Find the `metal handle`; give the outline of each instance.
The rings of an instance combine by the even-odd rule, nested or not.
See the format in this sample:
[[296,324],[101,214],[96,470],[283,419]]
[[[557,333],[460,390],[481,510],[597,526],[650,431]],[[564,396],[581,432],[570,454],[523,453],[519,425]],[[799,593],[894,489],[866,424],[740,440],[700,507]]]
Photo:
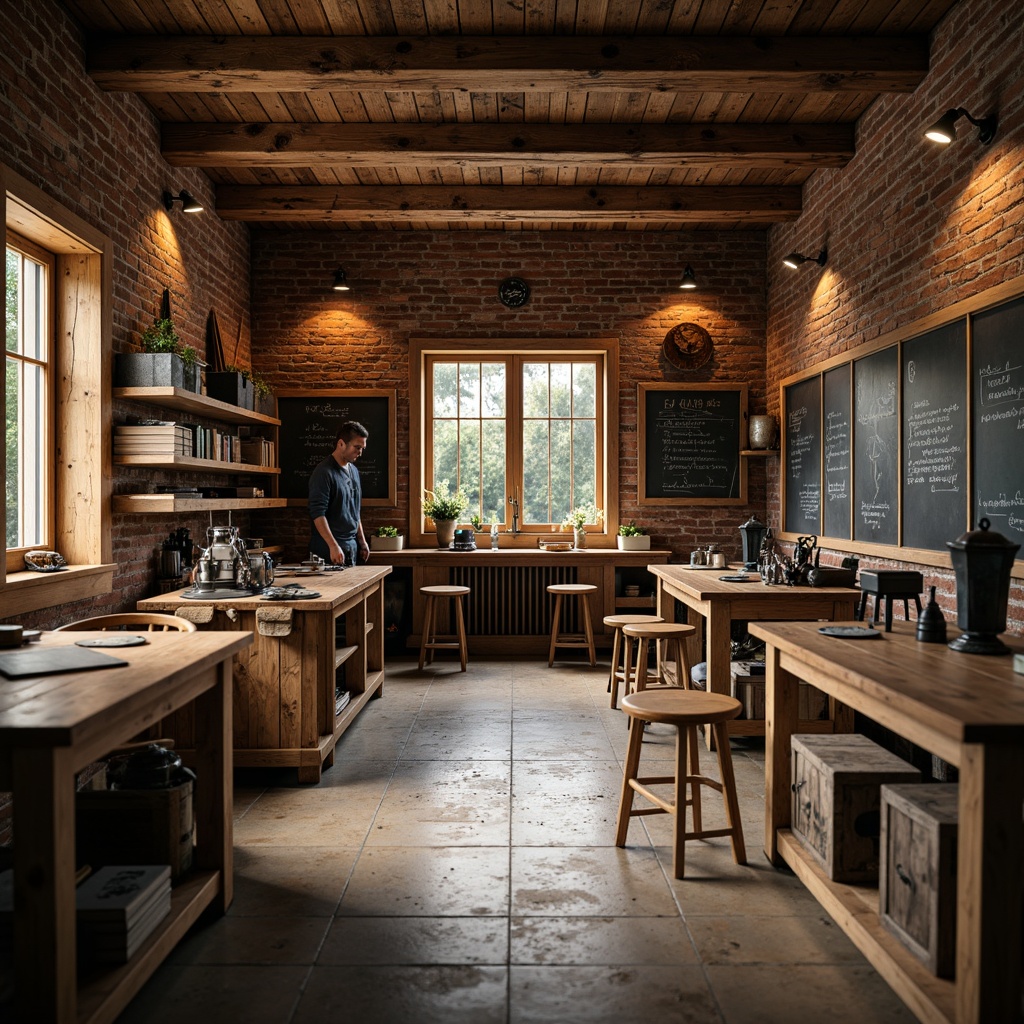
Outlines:
[[897,863],[895,866],[896,873],[902,883],[910,887],[912,892],[916,891],[916,884],[913,878],[908,875],[904,870],[902,864]]
[[799,791],[805,784],[806,780],[802,780],[798,782],[791,784],[791,791],[795,793]]

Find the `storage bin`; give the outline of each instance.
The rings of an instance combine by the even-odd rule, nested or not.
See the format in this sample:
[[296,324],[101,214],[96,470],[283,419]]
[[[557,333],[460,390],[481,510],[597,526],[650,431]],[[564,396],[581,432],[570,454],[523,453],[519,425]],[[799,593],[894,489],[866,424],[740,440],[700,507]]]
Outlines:
[[847,882],[876,882],[879,870],[881,784],[919,782],[920,771],[860,734],[794,734],[791,747],[792,787],[792,831],[832,880]]
[[[733,661],[731,668],[731,695],[743,704],[743,711],[739,718],[751,720],[763,720],[766,716],[766,686],[763,662],[758,663],[760,670],[751,667],[752,663],[748,661]],[[798,693],[798,717],[800,721],[814,721],[826,717],[828,702],[827,695],[805,683],[800,683]]]
[[955,972],[956,882],[959,786],[955,784],[916,785],[881,786],[881,838],[882,852],[879,882],[879,912],[884,926],[897,937],[939,977],[952,978]]

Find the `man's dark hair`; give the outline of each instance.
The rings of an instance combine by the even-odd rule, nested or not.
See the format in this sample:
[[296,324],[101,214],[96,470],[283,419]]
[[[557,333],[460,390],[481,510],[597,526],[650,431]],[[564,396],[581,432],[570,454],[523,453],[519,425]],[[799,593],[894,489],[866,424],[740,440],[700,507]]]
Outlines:
[[346,421],[340,425],[337,431],[335,441],[343,440],[347,443],[351,442],[355,436],[368,438],[369,434],[368,430],[360,423],[356,421]]

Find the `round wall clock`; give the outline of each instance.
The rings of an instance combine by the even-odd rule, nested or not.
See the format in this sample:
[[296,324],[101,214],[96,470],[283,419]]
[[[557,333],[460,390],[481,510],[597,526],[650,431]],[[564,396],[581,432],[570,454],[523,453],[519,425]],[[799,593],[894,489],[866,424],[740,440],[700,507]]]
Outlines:
[[697,369],[709,361],[713,351],[713,344],[710,334],[702,327],[693,323],[682,323],[673,327],[667,334],[664,340],[663,350],[666,357],[673,366],[684,370]]
[[529,286],[519,277],[508,277],[499,284],[498,295],[501,302],[508,308],[516,308],[522,306],[528,301],[530,293]]

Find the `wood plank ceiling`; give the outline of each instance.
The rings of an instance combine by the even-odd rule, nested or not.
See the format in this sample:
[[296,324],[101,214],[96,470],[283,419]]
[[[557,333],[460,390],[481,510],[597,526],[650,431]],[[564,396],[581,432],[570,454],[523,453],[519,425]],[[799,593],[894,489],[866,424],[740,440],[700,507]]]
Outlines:
[[607,229],[662,230],[760,226],[798,217],[803,183],[816,168],[843,166],[854,153],[854,122],[881,93],[914,91],[928,69],[928,33],[957,0],[63,0],[88,34],[87,69],[101,89],[138,93],[161,120],[163,156],[174,166],[202,168],[215,184],[217,213],[226,219],[294,226],[358,229]]

